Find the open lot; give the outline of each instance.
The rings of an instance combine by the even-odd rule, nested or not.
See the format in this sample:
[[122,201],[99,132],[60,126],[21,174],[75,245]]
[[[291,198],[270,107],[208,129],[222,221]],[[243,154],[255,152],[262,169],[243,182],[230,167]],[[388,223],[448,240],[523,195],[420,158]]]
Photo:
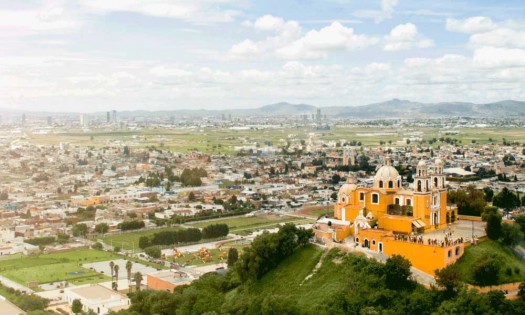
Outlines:
[[82,264],[91,262],[108,260],[121,257],[112,253],[101,251],[86,249],[72,251],[40,255],[36,256],[24,256],[18,255],[8,256],[0,260],[0,274],[22,285],[26,285],[30,282],[43,283],[48,283],[62,281],[67,281],[73,284],[77,284],[96,283],[107,280],[108,278],[88,269],[83,268]]

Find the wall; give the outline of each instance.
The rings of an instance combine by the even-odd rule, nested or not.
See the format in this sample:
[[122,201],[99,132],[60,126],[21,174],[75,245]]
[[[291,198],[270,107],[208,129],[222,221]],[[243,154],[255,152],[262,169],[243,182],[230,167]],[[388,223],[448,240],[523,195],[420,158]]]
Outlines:
[[161,291],[167,291],[171,292],[175,289],[176,285],[167,281],[158,278],[151,275],[147,275],[147,285],[148,289],[156,290]]

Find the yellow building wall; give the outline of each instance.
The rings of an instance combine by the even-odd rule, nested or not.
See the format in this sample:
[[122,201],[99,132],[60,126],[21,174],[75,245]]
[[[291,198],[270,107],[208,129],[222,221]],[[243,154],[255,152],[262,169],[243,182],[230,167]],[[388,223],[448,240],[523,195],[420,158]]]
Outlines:
[[[385,239],[383,243],[383,252],[390,256],[397,254],[402,256],[409,260],[415,268],[432,275],[435,275],[435,269],[441,269],[457,261],[464,254],[464,246],[463,244],[447,247],[433,246],[402,241],[398,241],[391,239]],[[456,248],[460,248],[458,254],[456,254]],[[449,251],[451,255],[449,258]]]
[[390,231],[394,231],[403,233],[408,234],[413,231],[412,230],[412,222],[408,220],[400,218],[396,218],[396,216],[383,216],[379,218],[378,223],[380,229],[382,229]]

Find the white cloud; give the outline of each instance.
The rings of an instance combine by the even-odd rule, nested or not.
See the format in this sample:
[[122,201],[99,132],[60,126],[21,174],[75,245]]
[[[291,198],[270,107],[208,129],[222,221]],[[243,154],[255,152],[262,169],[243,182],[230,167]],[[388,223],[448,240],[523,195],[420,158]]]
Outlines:
[[192,73],[192,72],[180,68],[174,67],[160,66],[156,66],[149,71],[149,73],[159,77],[187,77],[193,74]]
[[233,55],[240,57],[254,57],[252,56],[258,55],[262,52],[260,48],[257,43],[256,43],[251,40],[247,39],[245,40],[232,46],[231,50],[230,50]]
[[239,11],[225,8],[226,6],[230,6],[238,2],[234,0],[229,1],[225,0],[220,1],[206,0],[150,0],[146,1],[136,0],[80,0],[80,3],[84,6],[91,9],[96,12],[101,13],[122,11],[123,12],[132,12],[152,16],[181,19],[190,22],[200,23],[221,22],[231,22],[240,13]]
[[375,23],[379,23],[392,18],[394,11],[395,6],[397,6],[399,2],[398,0],[382,0],[381,5],[381,10],[359,10],[354,13],[355,16],[363,18],[368,18],[373,19]]
[[462,33],[471,34],[486,32],[495,29],[497,26],[490,18],[481,16],[475,16],[477,17],[472,17],[462,20],[460,20],[449,18],[446,21],[446,29],[453,32],[458,32]]
[[406,50],[411,49],[415,47],[420,48],[425,48],[433,46],[433,41],[424,37],[418,33],[417,27],[411,23],[407,23],[395,26],[391,31],[385,38],[386,43],[383,50],[389,51],[393,51]]
[[77,29],[81,24],[79,20],[70,12],[61,7],[41,7],[43,8],[31,10],[0,10],[0,35],[3,37],[17,37],[21,35],[44,34],[55,34],[68,33]]
[[288,45],[277,50],[276,54],[281,57],[286,59],[309,58],[316,58],[325,57],[327,52],[344,50],[349,51],[362,49],[377,43],[378,39],[373,37],[369,37],[365,35],[356,34],[352,28],[348,28],[337,22],[333,22],[332,24],[319,30],[311,30],[303,37],[295,41]]
[[475,66],[491,68],[521,67],[525,67],[525,50],[521,49],[495,48],[496,47],[484,47],[475,50],[473,60]]
[[501,27],[488,32],[475,34],[471,35],[470,39],[470,43],[476,47],[489,46],[493,47],[520,48],[525,48],[525,31],[519,31],[507,28]]
[[308,32],[301,37],[301,26],[295,21],[286,21],[281,18],[268,15],[259,18],[253,23],[243,23],[258,30],[275,32],[277,36],[271,36],[259,41],[254,41],[247,39],[232,46],[230,52],[235,58],[246,58],[265,54],[284,59],[316,59],[326,57],[328,52],[333,51],[351,51],[365,48],[378,42],[377,38],[355,33],[353,28],[346,27],[339,22],[333,22],[329,25],[318,30],[312,30]]

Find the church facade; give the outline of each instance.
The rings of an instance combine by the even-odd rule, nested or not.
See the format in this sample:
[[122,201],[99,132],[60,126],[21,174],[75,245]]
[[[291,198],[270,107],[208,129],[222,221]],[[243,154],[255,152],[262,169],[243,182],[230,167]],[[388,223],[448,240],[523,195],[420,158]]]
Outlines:
[[448,238],[441,240],[425,237],[426,233],[438,230],[444,230],[457,219],[457,208],[447,207],[447,193],[445,176],[443,172],[443,162],[437,158],[430,166],[424,161],[420,161],[417,166],[413,186],[409,188],[403,187],[401,176],[391,164],[390,157],[385,157],[385,164],[376,172],[372,187],[358,187],[351,177],[339,190],[337,202],[334,206],[334,218],[320,218],[313,227],[317,241],[324,243],[341,242],[349,237],[353,237],[355,247],[359,246],[388,255],[399,254],[410,260],[415,267],[433,275],[435,269],[439,269],[456,261],[463,253],[463,240]]

